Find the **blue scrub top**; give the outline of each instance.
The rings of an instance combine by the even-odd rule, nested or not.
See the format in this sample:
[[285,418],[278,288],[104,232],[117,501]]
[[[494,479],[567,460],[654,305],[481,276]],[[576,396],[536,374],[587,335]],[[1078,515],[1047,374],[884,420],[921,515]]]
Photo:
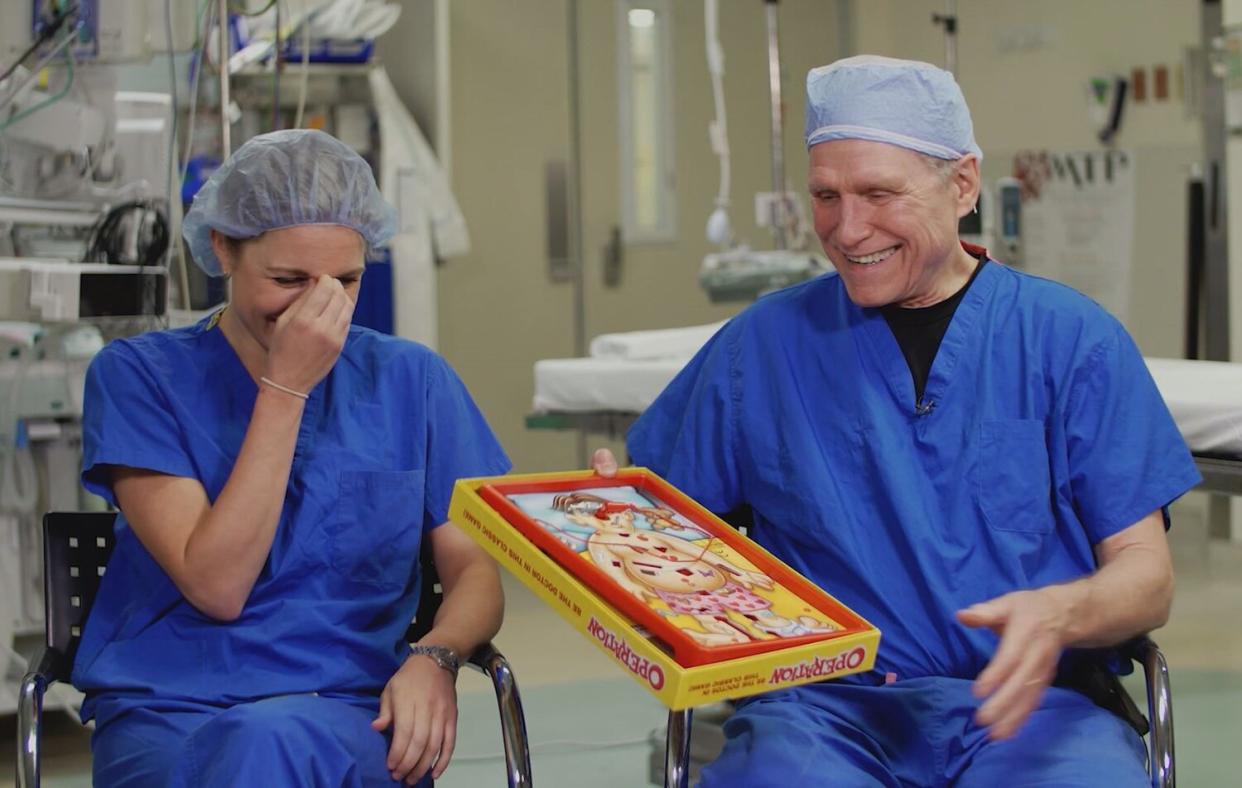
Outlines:
[[[285,503],[269,555],[238,620],[217,622],[189,604],[119,514],[116,524],[117,543],[82,639],[72,682],[88,694],[82,716],[90,718],[100,692],[145,703],[156,697],[227,705],[271,696],[315,692],[378,694],[408,653],[402,639],[417,607],[419,547],[423,534],[445,521],[453,484],[457,478],[505,473],[511,465],[461,382],[442,358],[420,345],[353,326],[336,365],[309,395],[298,435]],[[229,477],[246,433],[258,387],[218,327],[210,319],[190,328],[151,333],[110,343],[91,364],[87,378],[83,425],[83,481],[87,488],[115,505],[108,466],[120,465],[197,479],[214,502]]]
[[921,409],[916,406],[911,371],[880,311],[852,304],[838,275],[827,275],[764,297],[727,324],[672,382],[628,434],[628,449],[635,462],[650,467],[713,511],[725,512],[748,503],[755,513],[754,539],[881,629],[877,673],[894,672],[903,679],[925,676],[975,677],[996,650],[997,638],[991,631],[964,628],[953,618],[956,610],[1005,593],[1076,579],[1095,570],[1093,546],[1174,500],[1201,479],[1133,341],[1117,321],[1091,300],[1061,285],[987,262],[955,312],[931,369]]

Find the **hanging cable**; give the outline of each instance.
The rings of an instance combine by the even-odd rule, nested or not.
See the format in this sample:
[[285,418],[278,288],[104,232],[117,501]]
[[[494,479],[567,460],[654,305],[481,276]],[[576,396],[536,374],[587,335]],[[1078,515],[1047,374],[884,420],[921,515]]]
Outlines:
[[15,114],[0,124],[0,132],[3,132],[18,122],[52,105],[64,98],[73,86],[75,75],[75,59],[70,51],[66,63],[67,72],[65,85],[59,92],[35,105]]
[[[78,11],[78,3],[74,2],[44,26],[36,40],[12,63],[0,75],[0,83],[11,75],[22,62],[45,43],[53,38],[59,30],[70,17],[76,15]],[[75,32],[71,30],[68,37],[71,41]]]
[[179,183],[174,181],[173,174],[180,169],[176,160],[179,106],[178,105],[177,77],[175,57],[174,32],[172,20],[172,0],[164,0],[165,31],[167,36],[170,98],[171,98],[170,135],[168,150],[169,160],[165,175],[168,179],[166,209],[171,216],[175,190]]
[[281,129],[280,94],[280,85],[283,60],[281,31],[282,19],[282,5],[280,0],[274,0],[275,18],[273,51],[273,115],[272,130],[277,131]]
[[0,101],[0,110],[6,108],[20,96],[27,85],[38,77],[45,67],[63,50],[76,39],[74,31],[70,29],[59,42],[41,57],[34,67],[29,70],[24,79],[7,90],[4,96]]
[[712,149],[719,159],[720,181],[714,210],[708,221],[706,230],[708,241],[723,247],[732,245],[733,235],[727,211],[730,204],[731,170],[725,102],[723,89],[724,55],[719,39],[718,0],[705,0],[705,27],[707,62],[712,88],[715,116],[709,127],[709,137]]
[[128,264],[146,267],[160,264],[169,244],[169,231],[167,219],[156,204],[148,201],[127,202],[110,210],[92,228],[84,262],[103,262],[111,264]]
[[[196,128],[195,124],[200,88],[200,78],[205,65],[208,35],[214,16],[216,4],[211,0],[202,0],[196,18],[195,39],[191,53],[191,62],[193,70],[190,87],[190,105],[186,130],[186,138],[177,182],[179,186],[184,184],[188,173]],[[192,309],[189,278],[190,255],[183,250],[178,257],[180,261],[179,272],[183,308],[188,311]]]
[[293,128],[301,128],[302,126],[307,95],[309,78],[309,62],[311,41],[310,36],[310,22],[311,12],[309,6],[309,0],[302,0],[303,12],[301,23],[302,44],[301,63],[301,70],[299,84],[299,95]]

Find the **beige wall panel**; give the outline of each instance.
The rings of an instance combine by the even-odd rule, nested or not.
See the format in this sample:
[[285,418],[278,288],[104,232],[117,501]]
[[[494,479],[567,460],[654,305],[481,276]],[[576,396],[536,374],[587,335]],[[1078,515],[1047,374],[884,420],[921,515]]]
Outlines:
[[[718,159],[710,149],[707,130],[714,113],[706,61],[702,2],[673,2],[675,148],[678,233],[673,242],[627,244],[621,286],[609,289],[603,285],[603,248],[611,228],[620,223],[620,205],[615,17],[611,3],[584,3],[582,32],[589,45],[583,48],[584,161],[588,334],[711,322],[735,314],[744,304],[712,305],[697,283],[702,258],[713,249],[705,238],[705,222],[713,209],[719,181]],[[723,0],[720,5],[720,34],[726,62],[724,81],[732,167],[731,218],[736,234],[755,248],[772,248],[771,233],[754,225],[754,193],[771,190],[770,115],[765,17],[763,3]],[[806,70],[836,58],[836,2],[795,0],[780,3],[786,182],[801,195],[805,190],[806,154],[802,144],[803,100]]]
[[473,0],[451,3],[450,27],[455,190],[471,230],[472,254],[451,261],[440,270],[440,350],[458,370],[519,470],[559,469],[575,463],[572,439],[568,435],[526,431],[523,419],[531,404],[532,366],[537,358],[572,355],[571,289],[567,284],[551,284],[547,278],[543,176],[545,161],[566,158],[569,146],[566,13],[564,0]]
[[[474,248],[470,256],[452,261],[440,271],[441,351],[460,372],[521,471],[573,467],[579,461],[570,435],[525,430],[523,419],[531,404],[534,360],[573,355],[571,287],[550,282],[546,275],[543,165],[549,158],[566,156],[569,150],[568,51],[565,0],[472,0],[451,4],[454,185],[470,226]],[[673,2],[678,238],[673,243],[628,245],[621,287],[609,290],[602,285],[602,250],[612,226],[620,223],[616,38],[616,7],[608,0],[579,2],[583,202],[587,338],[608,331],[703,323],[728,317],[740,307],[711,305],[697,284],[698,265],[710,249],[703,232],[717,190],[718,164],[708,145],[707,130],[713,112],[705,56],[702,2]],[[728,60],[725,86],[733,161],[733,219],[738,233],[757,248],[771,248],[771,236],[753,225],[753,194],[770,188],[769,109],[765,23],[761,2],[723,0],[720,29]],[[789,0],[781,4],[786,116],[787,176],[795,191],[804,191],[806,157],[800,143],[805,70],[834,59],[836,2]]]

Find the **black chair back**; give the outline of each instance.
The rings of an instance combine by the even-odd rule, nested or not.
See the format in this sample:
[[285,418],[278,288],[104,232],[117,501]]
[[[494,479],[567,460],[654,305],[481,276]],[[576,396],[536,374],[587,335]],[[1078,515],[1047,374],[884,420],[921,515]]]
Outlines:
[[441,604],[443,592],[435,565],[430,540],[424,536],[420,549],[420,573],[419,582],[421,589],[419,601],[414,620],[406,631],[406,642],[415,643],[429,632],[434,623],[435,616]]
[[[50,512],[44,515],[44,578],[46,645],[54,665],[54,679],[61,682],[69,679],[82,630],[95,598],[115,543],[114,524],[116,512]],[[424,539],[420,552],[420,598],[415,618],[406,633],[407,642],[417,642],[431,629],[442,599],[442,589],[436,572],[429,540]]]
[[115,543],[113,512],[48,512],[43,519],[44,585],[46,646],[53,661],[53,679],[60,681],[68,681],[82,630],[95,598]]

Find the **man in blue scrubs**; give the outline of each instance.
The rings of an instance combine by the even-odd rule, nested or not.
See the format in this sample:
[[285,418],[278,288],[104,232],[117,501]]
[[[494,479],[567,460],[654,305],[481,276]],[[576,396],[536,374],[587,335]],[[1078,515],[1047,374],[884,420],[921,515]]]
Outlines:
[[[980,156],[965,100],[951,75],[928,64],[860,56],[814,70],[808,76],[807,138],[815,229],[837,272],[767,296],[730,321],[693,359],[628,434],[628,449],[636,463],[649,466],[715,512],[751,508],[754,539],[874,623],[883,633],[875,672],[842,680],[780,691],[743,702],[727,724],[725,752],[702,774],[702,785],[1135,786],[1146,784],[1141,740],[1123,719],[1070,688],[1093,652],[1164,624],[1173,593],[1164,508],[1199,481],[1195,467],[1134,343],[1117,321],[1088,299],[1063,285],[1018,273],[957,238],[957,223],[978,201]],[[614,460],[601,451],[595,466],[607,473]]]

